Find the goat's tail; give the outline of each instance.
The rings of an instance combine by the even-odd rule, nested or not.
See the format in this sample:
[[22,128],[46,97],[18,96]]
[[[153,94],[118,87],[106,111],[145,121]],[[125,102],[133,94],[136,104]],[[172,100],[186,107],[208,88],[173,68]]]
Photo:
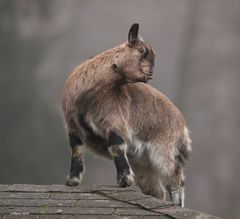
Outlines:
[[176,157],[180,166],[184,166],[187,161],[189,157],[189,155],[192,149],[191,144],[191,140],[189,135],[189,131],[187,127],[185,125],[184,130],[183,137],[178,140],[177,148],[177,152]]

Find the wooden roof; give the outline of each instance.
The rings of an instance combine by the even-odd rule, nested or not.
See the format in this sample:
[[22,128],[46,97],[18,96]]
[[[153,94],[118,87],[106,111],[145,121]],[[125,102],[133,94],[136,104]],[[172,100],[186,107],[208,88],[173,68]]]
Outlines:
[[173,203],[165,202],[150,196],[145,195],[131,188],[121,188],[114,186],[87,186],[69,187],[62,185],[41,185],[18,184],[14,185],[0,185],[0,219],[11,218],[63,218],[69,219],[80,218],[89,218],[93,219],[97,218],[101,219],[124,218],[134,219],[140,218],[153,219],[157,218],[161,219],[176,218],[180,219],[181,218],[216,219],[216,217],[185,208],[175,207]]

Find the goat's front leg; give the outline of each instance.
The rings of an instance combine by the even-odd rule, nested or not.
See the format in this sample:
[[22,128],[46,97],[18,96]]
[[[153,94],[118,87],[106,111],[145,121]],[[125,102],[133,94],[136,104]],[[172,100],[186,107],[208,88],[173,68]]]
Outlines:
[[124,141],[122,137],[114,132],[111,132],[108,138],[108,150],[114,161],[116,167],[117,173],[117,180],[118,184],[122,187],[130,186],[134,181],[134,175],[129,164],[128,160],[126,155],[127,145]]
[[69,133],[69,141],[71,148],[71,163],[70,172],[66,179],[66,185],[71,186],[76,186],[80,184],[82,180],[83,176],[84,168],[83,157],[85,149],[83,144],[81,140],[77,135],[73,133]]

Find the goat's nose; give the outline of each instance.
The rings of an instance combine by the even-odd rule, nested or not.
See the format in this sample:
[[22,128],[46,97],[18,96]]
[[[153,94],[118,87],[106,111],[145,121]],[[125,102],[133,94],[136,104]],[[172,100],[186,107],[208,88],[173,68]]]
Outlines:
[[153,74],[153,70],[150,68],[149,70],[149,74],[152,75]]

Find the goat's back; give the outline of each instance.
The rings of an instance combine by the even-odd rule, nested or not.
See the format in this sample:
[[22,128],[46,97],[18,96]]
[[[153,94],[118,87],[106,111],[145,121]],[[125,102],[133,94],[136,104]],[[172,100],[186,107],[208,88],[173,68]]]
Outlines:
[[173,103],[164,95],[162,93],[151,86],[145,83],[135,83],[131,84],[127,84],[127,89],[131,100],[130,115],[130,122],[136,135],[138,135],[144,141],[148,141],[156,136],[156,135],[161,136],[162,141],[167,140],[173,135],[176,135],[177,133],[181,133],[184,127],[185,123],[184,119],[181,113]]

